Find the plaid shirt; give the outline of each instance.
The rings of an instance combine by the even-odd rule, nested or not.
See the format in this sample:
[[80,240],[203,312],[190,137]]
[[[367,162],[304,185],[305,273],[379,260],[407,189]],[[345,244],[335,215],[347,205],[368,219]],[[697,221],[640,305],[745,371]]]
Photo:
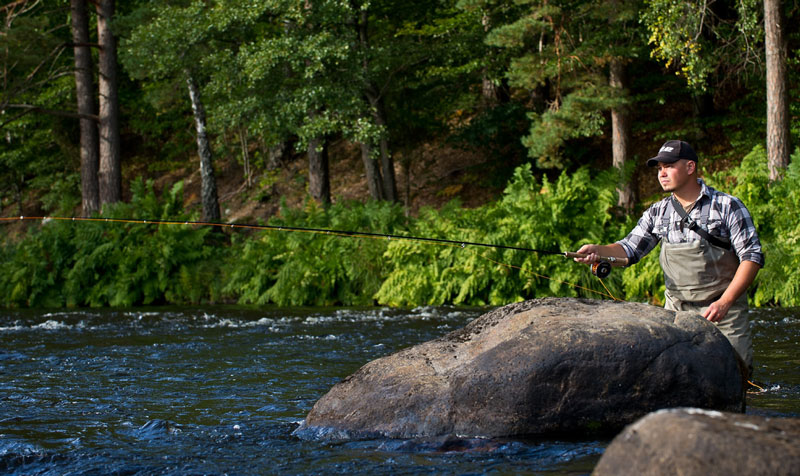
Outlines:
[[[701,186],[701,194],[695,205],[689,213],[689,217],[709,233],[730,241],[733,249],[740,261],[751,261],[763,266],[765,262],[757,232],[750,213],[738,198],[718,191],[706,185],[702,180],[697,179]],[[680,243],[700,240],[702,237],[688,228],[682,218],[672,207],[670,196],[654,204],[646,210],[634,229],[623,239],[617,242],[625,251],[631,264],[636,263],[647,254],[662,240],[668,243]],[[708,217],[701,216],[703,210],[708,210]]]

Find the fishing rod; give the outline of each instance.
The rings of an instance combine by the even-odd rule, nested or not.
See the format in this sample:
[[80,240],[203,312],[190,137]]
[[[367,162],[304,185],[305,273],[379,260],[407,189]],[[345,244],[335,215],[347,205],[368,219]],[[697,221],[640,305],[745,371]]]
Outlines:
[[[454,245],[462,247],[472,246],[530,252],[547,255],[559,255],[568,258],[586,258],[587,254],[582,253],[547,250],[542,250],[533,248],[438,238],[344,230],[276,225],[248,224],[199,221],[155,220],[123,218],[38,216],[21,216],[17,217],[0,217],[0,222],[23,221],[41,221],[46,222],[50,220],[92,222],[108,222],[142,224],[163,225],[208,226],[225,228],[304,232],[309,233],[359,238],[380,238]],[[628,262],[627,258],[621,258],[610,256],[599,256],[597,261],[591,265],[592,274],[602,279],[610,275],[613,266],[627,266]]]

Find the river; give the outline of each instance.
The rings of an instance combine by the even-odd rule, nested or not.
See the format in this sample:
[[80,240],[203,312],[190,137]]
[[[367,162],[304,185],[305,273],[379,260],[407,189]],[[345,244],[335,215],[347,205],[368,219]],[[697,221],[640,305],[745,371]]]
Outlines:
[[[575,435],[570,440],[426,441],[375,440],[330,442],[301,440],[291,435],[316,400],[338,381],[370,360],[457,329],[480,314],[481,310],[443,307],[408,310],[376,309],[261,309],[237,307],[167,308],[116,310],[0,311],[0,473],[24,475],[103,474],[480,474],[589,474],[609,442]],[[765,390],[748,395],[748,414],[800,417],[800,309],[755,309],[752,316],[755,333],[755,379]]]

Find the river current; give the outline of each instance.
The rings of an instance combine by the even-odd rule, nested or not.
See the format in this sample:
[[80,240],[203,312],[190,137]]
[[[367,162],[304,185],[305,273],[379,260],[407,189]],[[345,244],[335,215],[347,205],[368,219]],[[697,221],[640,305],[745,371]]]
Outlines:
[[[292,434],[314,403],[337,382],[370,360],[450,332],[481,314],[483,310],[455,308],[383,309],[261,309],[234,307],[170,308],[115,310],[33,311],[0,311],[0,473],[25,475],[152,474],[537,474],[558,475],[589,474],[610,441],[575,437],[561,440],[413,440],[319,441],[299,439]],[[764,389],[748,395],[748,414],[800,417],[800,309],[755,309],[751,315],[755,334],[754,380]]]

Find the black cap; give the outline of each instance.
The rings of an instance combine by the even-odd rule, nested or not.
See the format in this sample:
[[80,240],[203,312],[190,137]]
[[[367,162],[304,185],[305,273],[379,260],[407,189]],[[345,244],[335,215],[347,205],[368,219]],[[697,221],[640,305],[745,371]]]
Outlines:
[[673,163],[681,159],[692,160],[696,162],[698,161],[698,157],[692,148],[687,142],[676,140],[669,140],[663,144],[659,151],[657,156],[652,158],[647,161],[647,165],[651,167],[655,166],[658,163]]

